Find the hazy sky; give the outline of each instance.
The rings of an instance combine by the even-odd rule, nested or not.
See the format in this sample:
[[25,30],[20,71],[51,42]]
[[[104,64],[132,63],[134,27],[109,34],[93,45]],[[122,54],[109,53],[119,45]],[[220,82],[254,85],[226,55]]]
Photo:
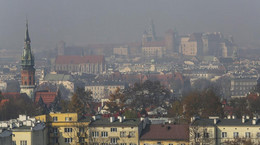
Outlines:
[[0,48],[22,48],[24,36],[26,14],[29,20],[29,30],[32,42],[33,49],[42,48],[54,48],[59,40],[64,40],[69,45],[78,45],[83,46],[90,43],[125,42],[131,42],[140,41],[143,32],[150,19],[154,20],[156,32],[159,36],[163,36],[165,31],[171,28],[176,28],[180,34],[186,34],[194,32],[210,32],[219,31],[225,34],[230,34],[234,36],[235,42],[241,46],[248,46],[252,48],[256,47],[260,48],[260,0],[0,0]]

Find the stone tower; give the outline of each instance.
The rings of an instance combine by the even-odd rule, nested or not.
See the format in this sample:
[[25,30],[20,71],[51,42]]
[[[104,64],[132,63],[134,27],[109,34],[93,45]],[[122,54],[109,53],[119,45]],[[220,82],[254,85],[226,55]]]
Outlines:
[[156,35],[154,25],[153,20],[151,20],[150,23],[143,34],[142,43],[143,45],[147,42],[155,41],[156,39]]
[[35,74],[34,61],[34,57],[31,50],[31,44],[30,46],[31,41],[29,36],[28,25],[28,21],[26,21],[26,29],[24,43],[24,48],[22,53],[21,62],[21,82],[20,86],[21,90],[20,92],[22,93],[26,93],[33,101],[34,99],[34,93],[36,85],[35,84]]

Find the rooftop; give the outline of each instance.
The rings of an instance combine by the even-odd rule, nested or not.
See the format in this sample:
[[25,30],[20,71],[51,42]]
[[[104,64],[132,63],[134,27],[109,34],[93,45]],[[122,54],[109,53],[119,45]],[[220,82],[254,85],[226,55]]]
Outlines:
[[167,125],[159,124],[149,124],[151,125],[147,125],[145,129],[143,131],[140,140],[189,140],[189,129],[188,131],[189,126],[187,125],[181,125],[165,124]]

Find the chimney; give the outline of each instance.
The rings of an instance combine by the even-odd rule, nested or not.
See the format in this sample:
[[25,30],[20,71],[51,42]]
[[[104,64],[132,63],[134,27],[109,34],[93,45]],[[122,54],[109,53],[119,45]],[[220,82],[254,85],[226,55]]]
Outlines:
[[247,114],[246,119],[250,119],[250,118]]
[[242,118],[242,123],[245,123],[245,118]]
[[119,122],[121,122],[121,124],[124,120],[124,117],[122,116],[117,117],[119,118]]
[[96,120],[96,116],[92,116],[93,120],[95,121]]
[[229,115],[226,117],[229,119],[231,119],[231,116]]
[[115,121],[115,117],[110,117],[110,121],[111,123]]
[[236,116],[234,115],[232,115],[232,119],[236,119]]
[[214,120],[214,124],[217,124],[218,123],[218,119],[215,118]]

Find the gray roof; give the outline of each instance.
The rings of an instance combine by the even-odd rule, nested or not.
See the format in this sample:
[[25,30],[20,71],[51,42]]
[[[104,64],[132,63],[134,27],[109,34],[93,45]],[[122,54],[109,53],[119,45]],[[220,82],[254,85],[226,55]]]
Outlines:
[[208,126],[217,126],[215,125],[220,126],[258,126],[259,128],[260,124],[260,120],[257,121],[255,125],[252,122],[253,119],[245,119],[245,121],[243,124],[242,119],[217,119],[217,124],[214,124],[214,119],[198,119],[194,121],[191,125]]
[[141,123],[140,119],[124,119],[124,121],[123,122],[119,122],[119,121],[117,118],[114,122],[110,122],[110,118],[101,118],[103,119],[98,119],[91,122],[89,126],[92,127],[100,127],[98,126],[105,127],[122,127],[120,126],[124,127],[122,126],[128,127],[132,127],[137,126]]
[[70,76],[72,75],[58,74],[48,74],[44,77],[44,81],[74,81],[74,79]]
[[0,133],[0,137],[7,137],[12,135],[12,132],[8,130],[4,130]]

